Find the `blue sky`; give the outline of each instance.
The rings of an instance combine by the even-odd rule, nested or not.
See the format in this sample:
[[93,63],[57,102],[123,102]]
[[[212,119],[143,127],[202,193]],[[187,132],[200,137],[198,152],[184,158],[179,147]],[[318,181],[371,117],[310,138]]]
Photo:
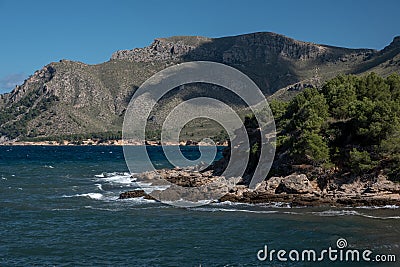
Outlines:
[[212,37],[220,37],[260,31],[269,31],[279,33],[300,40],[332,45],[358,48],[362,47],[380,49],[389,44],[395,36],[400,35],[400,1],[394,0],[375,1],[361,0],[295,0],[291,1],[287,0],[249,0],[245,1],[229,0],[210,0],[193,1],[189,0],[105,1],[76,0],[62,1],[34,1],[0,0],[0,92],[10,91],[15,85],[19,84],[36,70],[53,61],[64,59],[76,60],[90,64],[100,63],[108,60],[113,52],[117,50],[145,46],[151,43],[154,38],[178,35],[198,35]]

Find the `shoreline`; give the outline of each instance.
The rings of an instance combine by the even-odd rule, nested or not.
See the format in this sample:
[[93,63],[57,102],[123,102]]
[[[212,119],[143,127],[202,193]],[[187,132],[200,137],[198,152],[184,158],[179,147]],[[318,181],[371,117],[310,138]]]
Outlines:
[[[193,140],[182,141],[178,143],[176,142],[168,142],[162,143],[159,141],[147,141],[143,142],[137,141],[131,141],[125,142],[122,140],[110,140],[104,141],[86,140],[79,142],[63,140],[62,143],[57,142],[53,141],[22,141],[4,142],[0,143],[0,146],[213,146],[214,144],[210,143],[191,141]],[[219,146],[227,147],[229,142],[225,141],[223,142],[216,142],[215,145]]]

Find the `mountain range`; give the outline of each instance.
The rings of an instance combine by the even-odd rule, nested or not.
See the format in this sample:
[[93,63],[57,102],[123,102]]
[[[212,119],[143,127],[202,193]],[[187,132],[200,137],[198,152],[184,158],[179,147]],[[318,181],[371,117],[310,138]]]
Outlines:
[[[121,130],[125,110],[134,92],[145,80],[166,67],[183,62],[203,60],[223,63],[238,69],[250,77],[260,88],[267,97],[283,99],[289,98],[306,87],[318,87],[325,81],[341,74],[353,74],[357,75],[369,72],[374,72],[383,76],[400,71],[400,36],[394,38],[392,42],[382,50],[345,48],[300,41],[278,34],[269,32],[260,32],[235,36],[216,38],[211,38],[196,36],[178,36],[166,38],[157,38],[148,47],[115,51],[108,62],[92,65],[66,60],[51,63],[36,72],[9,93],[0,95],[0,141],[15,140],[26,138],[44,138],[76,134],[86,135],[96,133],[117,132]],[[200,84],[189,84],[175,89],[162,99],[153,114],[160,122],[172,108],[184,100],[198,96],[208,96],[229,102],[238,110],[245,110],[243,103],[225,89],[217,86]],[[202,128],[208,134],[216,134],[221,130],[211,126]],[[193,130],[189,128],[184,134],[188,137],[193,136]]]

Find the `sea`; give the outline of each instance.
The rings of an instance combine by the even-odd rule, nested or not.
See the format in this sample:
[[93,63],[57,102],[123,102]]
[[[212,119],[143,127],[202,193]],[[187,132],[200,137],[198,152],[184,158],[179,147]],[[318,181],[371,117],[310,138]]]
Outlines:
[[[398,206],[371,207],[293,207],[284,203],[269,203],[254,205],[225,202],[190,208],[183,208],[140,198],[119,200],[118,196],[122,192],[152,185],[139,185],[134,182],[125,162],[122,146],[0,146],[0,266],[332,266],[400,266],[400,210]],[[146,147],[156,168],[171,167],[160,147]],[[200,155],[197,147],[182,147],[181,151],[186,157],[194,159]],[[346,259],[342,256],[349,250],[358,250],[360,257],[366,250],[366,259]],[[318,258],[309,257],[304,251],[316,251]],[[221,158],[221,146],[216,156]],[[328,258],[329,249],[333,256]]]

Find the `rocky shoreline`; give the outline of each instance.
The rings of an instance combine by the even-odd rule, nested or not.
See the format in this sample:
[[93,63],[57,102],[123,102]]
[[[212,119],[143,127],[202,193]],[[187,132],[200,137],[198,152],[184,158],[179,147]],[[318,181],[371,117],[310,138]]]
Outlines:
[[264,203],[277,203],[275,202],[287,203],[292,206],[382,206],[393,205],[400,206],[400,184],[389,181],[383,174],[373,181],[363,181],[357,180],[350,183],[342,183],[333,180],[328,182],[321,188],[320,183],[316,180],[309,180],[305,174],[294,174],[284,177],[272,177],[260,183],[255,189],[251,189],[240,182],[226,186],[226,178],[219,176],[214,176],[211,171],[199,171],[192,168],[188,169],[174,168],[176,169],[166,169],[142,173],[136,176],[137,181],[145,182],[154,185],[164,185],[168,184],[173,185],[164,190],[156,190],[148,194],[143,190],[134,190],[121,193],[119,197],[121,199],[144,197],[144,199],[176,201],[180,199],[179,189],[186,189],[207,188],[207,185],[212,185],[216,188],[220,187],[222,196],[214,201],[221,202],[227,201],[241,203],[257,204]]

